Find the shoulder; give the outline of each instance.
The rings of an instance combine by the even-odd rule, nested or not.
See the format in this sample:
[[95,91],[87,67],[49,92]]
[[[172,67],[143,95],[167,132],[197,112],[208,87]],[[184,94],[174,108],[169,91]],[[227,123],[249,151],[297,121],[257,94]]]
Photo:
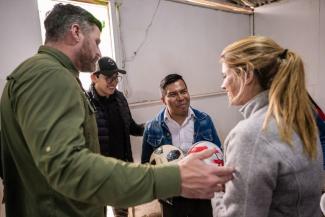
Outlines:
[[247,150],[253,150],[255,145],[258,143],[261,145],[261,141],[259,141],[261,138],[262,128],[264,119],[263,117],[265,116],[255,116],[248,119],[241,120],[229,133],[225,141],[224,145],[227,152],[231,152],[231,151],[235,150],[240,153],[242,149]]
[[123,93],[124,92],[118,91],[120,90],[115,90],[114,95],[115,99],[119,102],[121,106],[126,107],[128,107],[128,103],[126,98]]
[[[49,56],[44,54],[37,54],[27,60],[22,64],[21,71],[23,71],[22,77],[26,79],[31,78],[36,78],[34,77],[45,79],[51,79],[55,77],[59,79],[65,78],[66,79],[74,79],[74,75],[57,60],[52,57]],[[28,72],[29,73],[24,73],[24,72]]]
[[146,124],[145,128],[149,130],[149,129],[151,130],[156,129],[161,127],[161,125],[159,121],[158,122],[157,118],[155,118],[150,120],[146,123]]
[[61,65],[58,61],[45,55],[41,54],[36,54],[21,64],[11,75],[16,81],[14,87],[18,89],[23,86],[28,88],[28,92],[35,92],[40,93],[44,96],[50,97],[49,95],[55,94],[60,95],[63,97],[69,94],[69,92],[80,92],[80,88],[75,76],[75,75],[66,68]]
[[55,71],[58,73],[62,72],[63,71],[68,71],[68,69],[63,66],[58,60],[48,55],[39,53],[32,58],[31,58],[29,63],[33,65],[41,71],[44,72],[48,72],[49,70],[52,74],[53,71]]
[[[263,158],[269,161],[277,162],[284,158],[282,152],[292,153],[291,146],[282,141],[280,137],[278,128],[274,119],[271,118],[265,130],[263,126],[265,115],[265,113],[260,113],[249,118],[241,121],[231,131],[228,135],[225,141],[225,149],[227,153],[237,153],[237,155],[244,155],[249,156],[253,158]],[[298,140],[294,143],[300,143]]]
[[151,131],[158,131],[156,130],[160,131],[162,127],[163,119],[163,117],[164,109],[160,111],[154,118],[150,120],[146,123],[145,128],[148,132],[148,130]]
[[214,124],[211,118],[207,113],[203,112],[200,111],[192,108],[192,110],[194,114],[195,124],[199,124],[202,127],[207,128],[214,127]]
[[206,113],[198,110],[191,107],[192,110],[195,116],[198,120],[209,119],[211,119],[209,115]]
[[115,90],[115,93],[116,97],[123,99],[127,100],[126,99],[126,98],[123,93],[124,92],[118,91],[120,90]]

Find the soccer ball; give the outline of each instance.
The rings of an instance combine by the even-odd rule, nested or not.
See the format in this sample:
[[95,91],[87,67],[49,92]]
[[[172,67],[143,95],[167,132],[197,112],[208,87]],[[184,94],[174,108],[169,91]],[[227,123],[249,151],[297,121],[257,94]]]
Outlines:
[[178,148],[172,145],[163,145],[154,150],[154,151],[151,155],[149,162],[154,165],[159,164],[168,163],[172,162],[175,163],[177,162],[184,157],[184,155],[182,151]]
[[202,151],[209,148],[213,148],[215,149],[215,153],[210,157],[204,160],[207,163],[213,164],[217,164],[218,166],[222,166],[224,165],[223,156],[222,150],[216,145],[214,143],[206,141],[202,141],[195,143],[188,152],[188,154]]

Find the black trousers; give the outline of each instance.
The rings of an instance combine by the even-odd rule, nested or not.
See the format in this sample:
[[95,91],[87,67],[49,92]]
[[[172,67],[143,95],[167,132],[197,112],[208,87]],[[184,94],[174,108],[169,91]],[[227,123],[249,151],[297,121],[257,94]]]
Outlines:
[[189,199],[181,197],[176,197],[172,198],[167,200],[168,201],[160,200],[160,202],[162,210],[162,216],[165,217],[213,217],[213,213],[212,209],[211,200],[193,199]]

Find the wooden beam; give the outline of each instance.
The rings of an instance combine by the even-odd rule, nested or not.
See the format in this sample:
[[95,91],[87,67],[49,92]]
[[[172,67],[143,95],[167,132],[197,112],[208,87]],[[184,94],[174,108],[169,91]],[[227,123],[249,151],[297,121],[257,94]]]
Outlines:
[[108,0],[74,0],[72,1],[87,3],[101,5],[108,5]]
[[209,8],[214,9],[231,12],[233,13],[248,14],[253,14],[254,12],[254,10],[252,8],[240,6],[234,4],[228,3],[218,0],[167,0],[170,1],[182,3],[199,6]]

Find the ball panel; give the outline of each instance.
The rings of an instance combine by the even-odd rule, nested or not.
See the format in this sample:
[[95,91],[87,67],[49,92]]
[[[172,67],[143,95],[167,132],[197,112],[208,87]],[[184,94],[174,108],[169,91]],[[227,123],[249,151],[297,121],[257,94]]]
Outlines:
[[179,158],[182,154],[180,150],[172,150],[167,154],[166,158],[168,162],[179,159]]
[[206,141],[201,141],[196,143],[195,143],[191,148],[188,153],[189,154],[202,151],[209,148],[213,148],[215,149],[215,153],[210,157],[204,160],[207,163],[213,164],[217,164],[218,166],[222,166],[224,165],[223,156],[222,150],[216,145],[213,143]]
[[184,155],[180,149],[172,145],[170,145],[166,144],[168,145],[163,145],[154,150],[150,158],[149,163],[154,165],[159,164],[167,163],[172,162],[174,163],[177,162],[184,157]]

